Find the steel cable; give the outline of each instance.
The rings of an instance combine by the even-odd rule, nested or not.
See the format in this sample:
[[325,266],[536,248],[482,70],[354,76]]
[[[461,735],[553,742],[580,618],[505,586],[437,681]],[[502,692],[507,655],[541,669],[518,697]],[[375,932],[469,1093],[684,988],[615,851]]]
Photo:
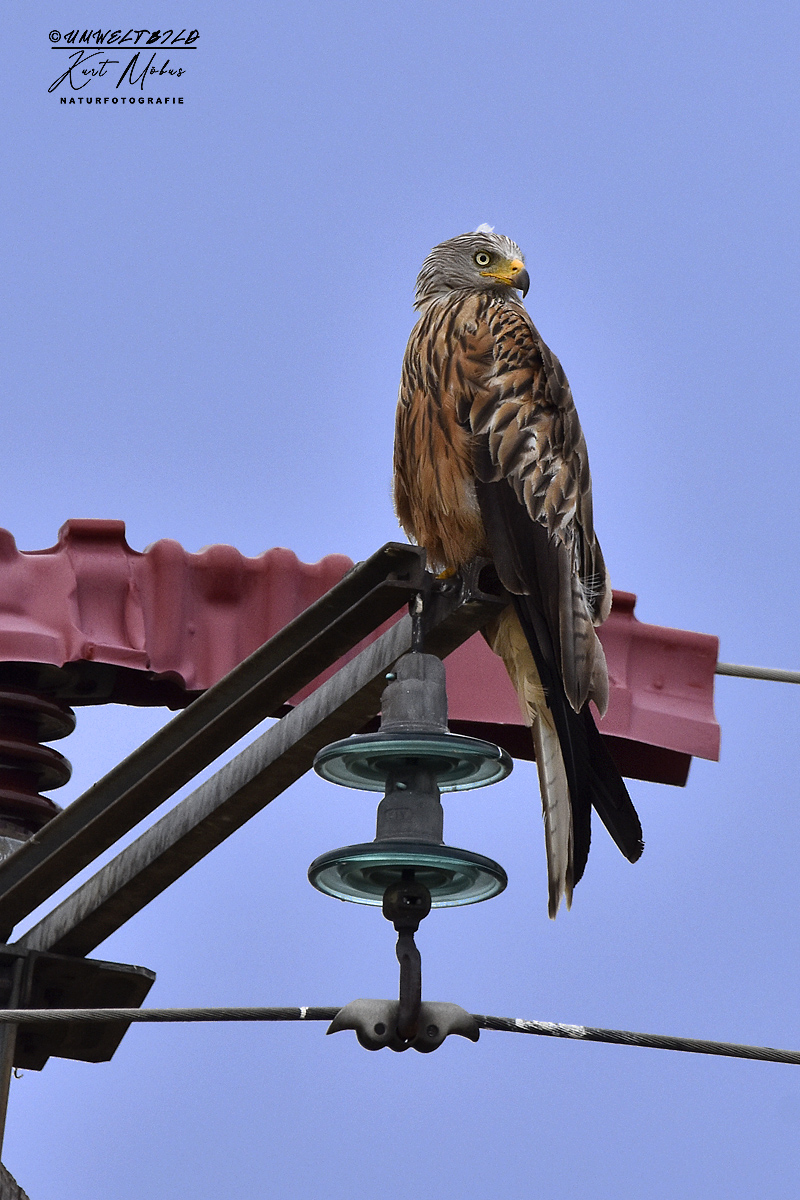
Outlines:
[[[142,1009],[32,1009],[0,1010],[0,1024],[35,1024],[108,1021],[134,1023],[333,1021],[340,1007],[309,1007],[241,1007]],[[555,1023],[517,1018],[506,1018],[475,1014],[479,1028],[492,1031],[520,1033],[582,1041],[686,1052],[796,1065],[800,1065],[800,1052],[748,1045]]]
[[800,671],[775,668],[767,668],[737,664],[718,662],[715,668],[715,673],[721,675],[780,682],[800,684]]

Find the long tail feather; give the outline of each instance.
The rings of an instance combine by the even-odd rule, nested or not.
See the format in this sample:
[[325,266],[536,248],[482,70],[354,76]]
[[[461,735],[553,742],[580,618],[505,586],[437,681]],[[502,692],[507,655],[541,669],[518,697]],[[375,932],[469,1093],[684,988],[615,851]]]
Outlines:
[[[581,809],[572,803],[569,781],[560,738],[524,631],[513,609],[508,608],[486,633],[493,650],[502,658],[517,692],[523,719],[531,727],[541,795],[548,877],[548,911],[552,919],[557,913],[562,897],[570,908],[573,887],[583,870],[588,852],[590,833],[590,807]],[[580,850],[576,857],[576,839]]]
[[582,713],[586,732],[588,751],[590,755],[593,769],[593,788],[592,803],[612,838],[623,855],[631,862],[636,862],[640,857],[644,848],[641,823],[617,768],[587,706]]
[[577,714],[568,701],[557,673],[549,668],[528,615],[526,597],[515,597],[515,605],[504,612],[487,635],[492,649],[502,657],[518,695],[524,719],[531,725],[541,793],[548,869],[549,915],[554,918],[563,896],[570,905],[573,889],[583,875],[589,851],[591,834],[591,807],[595,808],[621,852],[632,862],[640,857],[643,847],[641,825],[622,779],[595,724],[588,704]]
[[533,720],[532,731],[542,804],[548,876],[548,911],[551,918],[556,916],[562,896],[566,898],[567,907],[571,907],[573,884],[573,856],[572,815],[567,777],[556,731],[543,717],[539,716]]
[[[594,806],[623,855],[632,863],[641,856],[643,845],[641,824],[622,778],[596,726],[588,702],[578,714],[569,703],[556,671],[550,670],[535,628],[528,615],[529,601],[525,596],[514,597],[515,609],[532,654],[558,734],[569,782],[574,822],[576,812]],[[585,863],[576,834],[575,884],[580,879]],[[584,847],[588,857],[588,836]]]

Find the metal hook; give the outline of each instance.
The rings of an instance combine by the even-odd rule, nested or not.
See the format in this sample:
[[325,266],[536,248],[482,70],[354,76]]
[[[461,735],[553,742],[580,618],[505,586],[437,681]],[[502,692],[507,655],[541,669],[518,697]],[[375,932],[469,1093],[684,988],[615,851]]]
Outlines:
[[392,922],[398,934],[396,953],[400,966],[399,1005],[397,1023],[397,1034],[402,1041],[411,1043],[417,1035],[422,993],[421,968],[421,957],[413,937],[421,921],[429,914],[431,907],[431,895],[427,887],[415,879],[413,870],[403,870],[403,878],[388,887],[384,893],[382,909],[384,917]]

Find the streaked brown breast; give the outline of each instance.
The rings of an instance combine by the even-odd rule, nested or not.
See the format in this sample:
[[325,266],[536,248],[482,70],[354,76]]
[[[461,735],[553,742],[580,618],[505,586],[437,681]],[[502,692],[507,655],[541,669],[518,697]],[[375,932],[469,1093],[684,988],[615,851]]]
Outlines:
[[476,318],[477,296],[452,296],[431,304],[412,332],[405,355],[396,420],[394,471],[394,498],[398,518],[407,535],[427,550],[432,565],[439,568],[458,568],[478,554],[487,554],[486,539],[474,488],[473,438],[466,417],[482,390],[492,362],[493,348],[486,336],[486,326]]

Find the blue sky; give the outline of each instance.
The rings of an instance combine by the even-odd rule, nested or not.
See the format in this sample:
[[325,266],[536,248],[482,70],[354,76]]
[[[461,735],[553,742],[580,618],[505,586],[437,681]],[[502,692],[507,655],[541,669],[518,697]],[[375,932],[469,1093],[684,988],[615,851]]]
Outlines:
[[[67,517],[124,518],[133,548],[170,536],[192,551],[220,541],[251,555],[284,544],[308,562],[335,551],[358,559],[399,534],[389,498],[393,412],[417,269],[432,244],[487,220],[522,245],[532,280],[527,306],[569,375],[591,453],[597,527],[615,587],[637,592],[641,619],[719,635],[723,660],[797,667],[798,417],[798,14],[790,3],[462,3],[238,5],[231,11],[199,1],[157,8],[139,3],[6,5],[3,96],[7,127],[0,174],[5,274],[3,520],[25,551],[49,547]],[[463,1196],[466,1192],[655,1200],[789,1196],[797,1174],[800,1076],[796,1068],[484,1034],[477,1046],[454,1039],[433,1056],[368,1054],[345,1034],[325,1040],[320,1027],[134,1027],[108,1066],[54,1061],[13,1084],[4,1160],[35,1200],[241,1197]],[[522,762],[505,785],[446,803],[447,839],[499,859],[512,882],[493,903],[432,915],[421,932],[425,994],[476,1011],[798,1048],[798,702],[791,686],[719,679],[722,762],[694,762],[685,790],[633,783],[647,850],[631,868],[599,828],[572,912],[549,923],[535,770]],[[157,970],[151,1004],[333,1004],[396,990],[392,934],[377,912],[325,900],[306,884],[306,865],[324,849],[371,837],[373,801],[305,778],[100,948],[96,955]],[[184,105],[61,105],[48,31],[120,26],[201,30],[184,77],[163,87]],[[76,772],[58,800],[74,797],[167,717],[160,711],[84,709],[65,750]]]

